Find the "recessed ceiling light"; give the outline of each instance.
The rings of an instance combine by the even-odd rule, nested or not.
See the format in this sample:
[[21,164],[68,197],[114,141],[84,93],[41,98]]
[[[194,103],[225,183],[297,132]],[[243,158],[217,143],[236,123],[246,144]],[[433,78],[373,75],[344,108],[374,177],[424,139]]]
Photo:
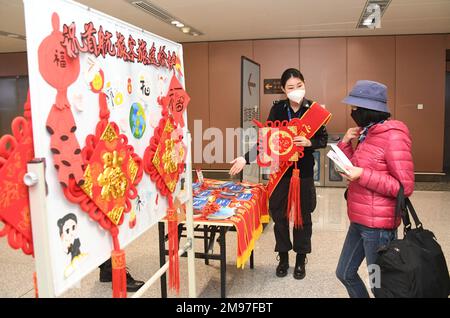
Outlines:
[[366,0],[366,2],[358,22],[356,28],[360,28],[367,29],[367,28],[372,29],[381,28],[381,19],[387,9],[389,5],[392,0]]
[[373,22],[374,24],[374,19],[370,18],[367,18],[367,20],[366,18],[362,24],[366,26],[368,26],[372,24]]
[[165,10],[159,7],[147,0],[125,0],[125,1],[138,8],[168,24],[173,25],[179,28],[183,33],[195,36],[203,35],[203,33],[191,26],[189,26],[182,22],[176,17],[171,14]]

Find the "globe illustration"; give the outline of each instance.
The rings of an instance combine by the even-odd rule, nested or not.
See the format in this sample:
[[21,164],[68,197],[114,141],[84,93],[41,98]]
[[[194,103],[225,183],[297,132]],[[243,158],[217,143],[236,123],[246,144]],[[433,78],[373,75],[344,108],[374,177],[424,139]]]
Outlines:
[[130,113],[129,120],[131,131],[134,137],[138,139],[140,139],[143,135],[145,131],[146,125],[146,118],[145,114],[144,109],[140,103],[133,103],[130,109]]

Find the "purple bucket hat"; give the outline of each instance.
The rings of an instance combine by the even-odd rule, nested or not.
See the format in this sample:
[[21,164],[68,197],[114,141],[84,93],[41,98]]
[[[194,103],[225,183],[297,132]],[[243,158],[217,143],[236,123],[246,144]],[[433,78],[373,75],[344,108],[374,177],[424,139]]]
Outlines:
[[352,89],[347,97],[342,100],[343,103],[367,109],[389,113],[389,109],[387,105],[387,87],[383,84],[374,81],[364,80],[359,80]]

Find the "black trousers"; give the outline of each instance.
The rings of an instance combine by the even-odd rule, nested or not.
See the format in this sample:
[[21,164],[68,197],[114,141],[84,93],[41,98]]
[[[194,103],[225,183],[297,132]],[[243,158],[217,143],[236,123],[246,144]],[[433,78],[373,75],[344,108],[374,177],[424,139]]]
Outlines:
[[99,268],[103,271],[112,271],[112,265],[111,258],[109,259],[100,265],[99,264]]
[[301,179],[300,194],[301,205],[303,224],[303,228],[293,229],[293,245],[290,238],[290,232],[289,223],[286,216],[287,204],[290,180],[290,176],[284,176],[280,181],[269,200],[269,208],[271,216],[274,222],[274,231],[276,243],[275,248],[275,252],[287,252],[293,249],[296,253],[305,254],[311,253],[311,245],[312,227],[311,214],[314,210],[316,206],[316,192],[314,182],[312,178]]

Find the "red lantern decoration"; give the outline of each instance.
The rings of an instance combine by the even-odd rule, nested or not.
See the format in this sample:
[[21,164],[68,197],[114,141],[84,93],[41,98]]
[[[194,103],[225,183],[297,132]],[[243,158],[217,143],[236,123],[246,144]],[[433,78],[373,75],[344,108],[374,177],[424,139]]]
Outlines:
[[81,149],[75,134],[77,127],[71,110],[71,106],[67,98],[67,90],[70,85],[75,82],[78,77],[80,70],[80,63],[78,57],[72,58],[67,55],[66,50],[62,47],[63,35],[59,29],[60,25],[59,17],[57,13],[53,13],[52,18],[52,25],[53,29],[52,33],[43,40],[38,49],[39,70],[42,76],[49,85],[55,88],[57,92],[56,99],[52,107],[48,116],[46,126],[47,130],[51,135],[51,150],[53,154],[54,165],[58,172],[58,177],[60,182],[63,186],[67,186],[69,182],[69,178],[74,178],[80,186],[83,182],[83,171],[82,167],[83,163],[81,156]]

